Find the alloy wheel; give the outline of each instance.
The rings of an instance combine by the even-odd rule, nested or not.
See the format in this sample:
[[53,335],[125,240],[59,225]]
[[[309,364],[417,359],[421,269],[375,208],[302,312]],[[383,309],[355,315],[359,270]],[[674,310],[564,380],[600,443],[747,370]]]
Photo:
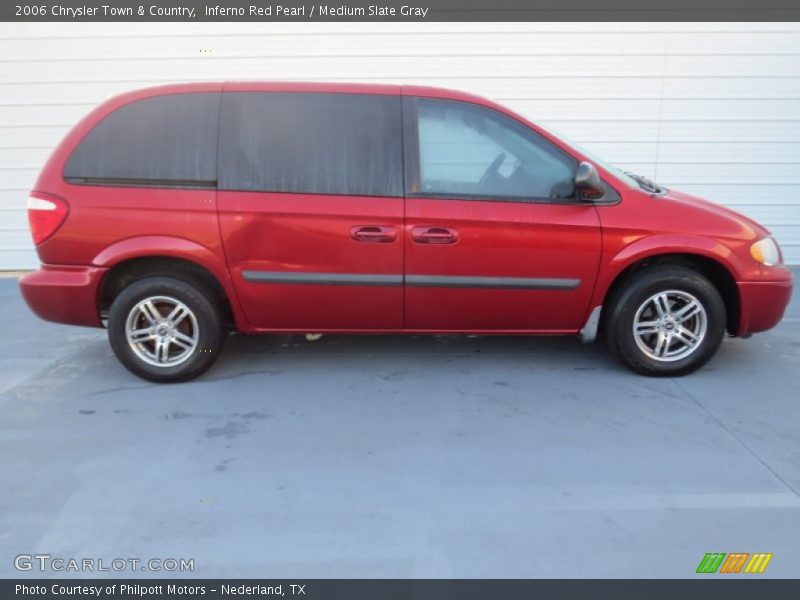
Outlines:
[[125,335],[132,350],[143,361],[156,367],[171,367],[184,363],[194,352],[199,342],[199,329],[197,319],[189,307],[177,299],[167,296],[152,296],[139,301],[128,313],[125,326]]
[[636,313],[633,322],[633,335],[639,349],[651,359],[666,362],[678,361],[689,356],[697,350],[706,336],[708,321],[706,310],[702,303],[692,294],[679,290],[666,290],[652,295],[641,304]]

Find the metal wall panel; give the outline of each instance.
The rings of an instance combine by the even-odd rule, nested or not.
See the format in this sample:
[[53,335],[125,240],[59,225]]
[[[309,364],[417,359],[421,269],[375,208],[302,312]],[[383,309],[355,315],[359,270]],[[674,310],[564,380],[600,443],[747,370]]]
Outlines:
[[118,92],[167,82],[238,79],[327,80],[412,83],[458,88],[496,99],[628,169],[732,207],[763,222],[777,235],[789,263],[800,264],[800,63],[800,23],[442,23],[376,24],[140,23],[112,24],[4,23],[0,25],[0,269],[32,268],[37,263],[27,230],[24,202],[40,167],[66,131],[93,106]]

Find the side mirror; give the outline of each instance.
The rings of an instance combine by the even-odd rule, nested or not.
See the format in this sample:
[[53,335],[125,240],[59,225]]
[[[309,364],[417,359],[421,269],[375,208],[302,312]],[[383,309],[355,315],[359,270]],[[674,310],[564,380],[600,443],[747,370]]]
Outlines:
[[575,188],[580,192],[588,199],[596,199],[602,197],[605,192],[605,188],[596,169],[593,164],[584,161],[579,164],[574,180]]

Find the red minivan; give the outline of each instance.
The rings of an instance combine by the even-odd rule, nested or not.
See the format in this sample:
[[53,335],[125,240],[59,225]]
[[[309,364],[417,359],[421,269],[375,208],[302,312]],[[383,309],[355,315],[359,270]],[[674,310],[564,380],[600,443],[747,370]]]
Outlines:
[[601,330],[612,352],[639,374],[681,375],[699,368],[715,354],[725,333],[743,337],[777,325],[789,301],[793,279],[767,229],[732,211],[616,169],[502,106],[465,93],[415,86],[242,82],[164,86],[120,95],[97,107],[66,136],[45,166],[28,201],[31,230],[42,266],[19,280],[23,295],[33,311],[45,320],[108,328],[111,346],[122,363],[135,374],[159,383],[191,379],[215,361],[229,330],[248,334],[281,332],[530,335],[574,335],[591,342]]

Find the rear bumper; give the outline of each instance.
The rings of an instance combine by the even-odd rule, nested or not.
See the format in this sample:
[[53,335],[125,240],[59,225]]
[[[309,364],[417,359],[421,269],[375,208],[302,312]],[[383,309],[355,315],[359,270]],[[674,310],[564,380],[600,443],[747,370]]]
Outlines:
[[101,327],[97,301],[100,282],[107,269],[92,267],[42,265],[39,270],[29,273],[20,278],[19,283],[22,294],[28,305],[36,315],[45,320],[68,324]]
[[773,328],[780,322],[789,303],[791,296],[793,283],[790,271],[786,270],[789,275],[786,279],[775,281],[747,282],[737,282],[740,302],[740,320],[737,335],[746,335],[763,331]]

